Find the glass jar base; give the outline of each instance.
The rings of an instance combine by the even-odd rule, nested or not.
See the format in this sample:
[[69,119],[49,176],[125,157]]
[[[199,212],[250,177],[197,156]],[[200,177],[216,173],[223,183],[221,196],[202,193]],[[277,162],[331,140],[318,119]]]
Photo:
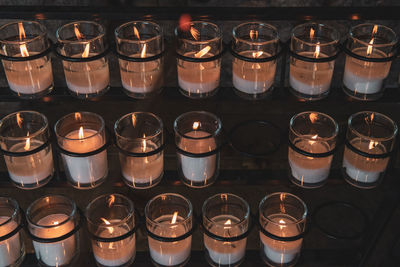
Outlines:
[[181,180],[183,184],[189,187],[194,188],[204,188],[210,186],[216,181],[218,174],[214,174],[214,176],[209,179],[205,181],[199,181],[201,182],[191,180],[186,178],[182,175],[181,176]]
[[127,267],[132,266],[133,263],[135,259],[135,254],[129,261],[123,264],[119,265],[115,265],[115,262],[114,264],[113,262],[114,265],[104,265],[100,263],[97,260],[96,262],[96,266],[101,267]]
[[193,99],[197,99],[208,98],[214,96],[218,91],[219,87],[216,88],[211,91],[203,93],[193,93],[179,87],[179,90],[181,94],[189,98]]
[[183,262],[179,264],[175,265],[162,265],[153,260],[153,259],[151,256],[150,258],[153,265],[157,267],[182,267],[186,265],[189,262],[190,258],[190,254],[189,257]]
[[31,94],[26,94],[18,92],[15,91],[10,88],[12,94],[22,99],[36,99],[41,98],[46,95],[50,93],[54,88],[54,86],[52,83],[51,86],[50,86],[44,90],[41,91],[37,93]]
[[108,170],[104,177],[101,178],[92,183],[84,183],[76,182],[76,181],[69,178],[67,179],[68,181],[71,185],[73,187],[80,190],[86,190],[93,189],[99,186],[103,183],[104,183],[108,175]]
[[294,184],[302,188],[309,189],[319,188],[325,185],[327,181],[327,179],[324,179],[323,181],[315,183],[311,183],[303,182],[297,179],[292,175],[290,175],[289,178],[290,181]]
[[263,250],[261,250],[260,253],[260,255],[262,259],[267,266],[274,267],[290,267],[295,266],[298,261],[299,257],[300,259],[300,254],[297,255],[291,262],[285,263],[277,263],[270,260],[265,254]]
[[129,97],[131,98],[138,99],[144,99],[151,98],[161,93],[161,92],[163,88],[161,87],[150,92],[142,93],[137,92],[133,92],[123,87],[122,88],[123,92]]
[[39,188],[44,186],[52,179],[54,174],[52,173],[51,175],[44,179],[36,183],[26,184],[18,183],[15,181],[11,179],[11,182],[17,187],[21,189],[27,190],[31,190]]
[[150,182],[146,183],[135,183],[130,180],[129,180],[124,177],[122,178],[126,185],[134,189],[148,189],[154,187],[160,183],[164,174],[163,172],[160,176]]
[[317,101],[326,98],[329,94],[330,91],[328,89],[327,91],[320,94],[316,94],[312,95],[305,94],[298,91],[292,87],[289,87],[289,90],[293,96],[294,95],[297,98],[304,101]]
[[342,173],[345,180],[347,182],[351,185],[361,189],[372,189],[376,187],[380,184],[382,179],[380,178],[373,182],[361,182],[354,179],[347,174],[345,169],[343,167],[342,169]]
[[245,258],[244,256],[241,260],[238,261],[238,262],[226,264],[222,264],[214,262],[211,258],[209,254],[207,249],[205,249],[205,257],[209,265],[213,267],[236,267],[240,266],[243,262]]
[[53,266],[62,267],[73,267],[78,266],[80,265],[78,261],[79,261],[80,253],[81,252],[77,252],[73,257],[71,261],[68,263],[60,265],[53,265],[55,266],[48,265],[45,263],[40,259],[38,259],[38,263],[37,265],[41,267],[55,267]]
[[260,100],[266,98],[271,95],[274,89],[274,87],[272,86],[265,91],[266,92],[256,93],[252,94],[246,93],[237,88],[233,87],[233,89],[236,95],[244,99],[249,100]]
[[357,100],[364,101],[372,101],[377,100],[382,97],[383,94],[383,90],[380,90],[380,92],[372,94],[359,93],[346,87],[344,84],[342,87],[345,94],[350,97]]
[[78,98],[79,99],[91,99],[99,97],[105,94],[110,88],[109,84],[108,86],[101,90],[95,93],[85,94],[79,93],[68,88],[69,93],[74,97]]

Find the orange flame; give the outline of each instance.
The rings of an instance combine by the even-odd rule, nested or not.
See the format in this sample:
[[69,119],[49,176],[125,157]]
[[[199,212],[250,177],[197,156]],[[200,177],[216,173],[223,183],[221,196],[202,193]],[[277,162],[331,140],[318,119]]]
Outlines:
[[29,150],[31,146],[30,144],[29,131],[27,134],[28,139],[27,137],[25,145],[24,148],[24,150],[27,151]]
[[79,134],[78,135],[79,139],[84,139],[84,133],[82,125],[79,129]]
[[[286,224],[286,221],[282,219],[280,219],[279,222],[279,224]],[[279,225],[280,229],[282,230],[285,226],[286,225]]]
[[76,22],[74,25],[74,32],[78,40],[85,38],[83,34],[79,31],[78,26],[78,25]]
[[176,210],[173,214],[173,216],[171,220],[171,224],[175,224],[177,220],[178,213]]
[[80,121],[82,118],[80,113],[78,112],[77,112],[74,114],[75,120]]
[[141,58],[145,58],[146,56],[146,54],[147,44],[144,44],[141,52]]
[[370,150],[377,146],[379,143],[375,141],[370,141],[369,146],[369,150]]
[[22,125],[23,119],[21,117],[20,113],[17,113],[16,115],[17,123],[20,129],[21,127],[22,129]]
[[314,58],[318,58],[320,54],[320,44],[319,46],[320,42],[317,42],[316,50],[315,50],[314,54]]
[[22,22],[18,22],[19,36],[19,38],[21,41],[26,38],[26,34],[24,29],[23,24]]
[[372,32],[372,39],[371,39],[367,48],[367,56],[370,56],[372,53],[373,46],[375,38],[375,36],[378,30],[378,25],[374,25]]
[[200,32],[196,29],[194,27],[190,27],[190,32],[193,37],[196,41],[199,40],[200,34]]
[[200,58],[207,54],[211,49],[211,47],[209,46],[207,46],[201,50],[197,53],[195,55],[196,58]]
[[258,31],[254,30],[250,30],[249,35],[251,40],[258,39]]
[[182,14],[180,17],[179,22],[179,26],[182,31],[188,31],[190,28],[191,16],[188,14]]
[[84,52],[82,54],[82,58],[87,58],[89,56],[90,50],[90,45],[88,42],[85,46]]
[[114,204],[115,200],[115,196],[114,195],[110,195],[110,196],[107,201],[108,202],[108,206],[110,207]]
[[197,130],[199,128],[200,124],[200,122],[194,122],[193,124],[193,128],[192,126],[193,130]]
[[131,118],[133,127],[137,126],[136,125],[136,118],[135,114],[132,114]]
[[146,138],[145,140],[146,136],[147,135],[143,134],[142,147],[142,151],[145,152],[146,152],[147,145]]
[[22,57],[28,57],[29,55],[29,53],[27,49],[26,44],[21,44],[20,46],[20,50]]
[[[100,218],[106,225],[110,225],[111,223],[107,220],[104,218]],[[112,227],[107,227],[107,229],[111,235],[114,231],[114,228]]]
[[231,225],[232,223],[230,219],[229,219],[223,224],[226,225]]
[[252,54],[253,58],[257,58],[261,56],[263,53],[263,51],[260,51],[256,52],[252,52]]
[[318,114],[316,113],[311,113],[309,114],[309,118],[311,122],[311,123],[315,123],[315,122],[318,118]]
[[138,30],[135,25],[134,27],[133,25],[134,34],[138,39],[139,41],[140,39],[140,35]]
[[314,39],[315,31],[312,27],[310,30],[310,39],[313,40]]

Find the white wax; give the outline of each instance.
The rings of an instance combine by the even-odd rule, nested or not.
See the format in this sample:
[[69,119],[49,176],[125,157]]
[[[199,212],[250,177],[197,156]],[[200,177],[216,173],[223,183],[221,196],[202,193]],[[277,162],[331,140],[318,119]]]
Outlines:
[[[209,255],[213,262],[219,265],[229,265],[237,263],[243,259],[245,255],[246,245],[247,238],[234,242],[230,242],[218,241],[209,237],[204,233],[204,244],[207,250]],[[226,220],[231,220],[231,224],[236,224],[241,221],[236,217],[229,215],[220,215],[212,218],[213,224],[209,230],[210,232],[219,236],[226,237],[232,237],[239,236],[245,232],[237,225],[223,225],[228,221]]]
[[[257,63],[253,62],[250,62],[238,59],[235,58],[232,63],[232,80],[234,87],[238,90],[247,94],[258,94],[266,92],[272,85],[274,81],[276,69],[276,61],[264,62]],[[253,53],[255,53],[258,51],[243,51],[238,54],[248,57],[252,57]],[[266,52],[262,52],[264,53],[258,58],[264,58],[269,57],[272,55]]]
[[[386,170],[390,158],[367,158],[359,155],[346,147],[345,148],[343,159],[343,168],[345,168],[346,173],[349,177],[357,182],[368,183],[373,183],[377,181],[382,173]],[[356,148],[362,151],[372,154],[381,154],[386,153],[385,147],[381,144],[376,145],[369,149],[370,141],[363,139],[359,138],[355,138],[349,142]]]
[[[200,62],[202,63],[178,60],[178,65],[177,69],[178,75],[178,81],[180,88],[188,92],[188,94],[197,94],[208,93],[214,90],[219,86],[220,73],[220,64],[218,59],[213,61],[207,62]],[[190,52],[183,54],[186,56],[193,57],[193,53],[194,54],[198,52]],[[211,53],[207,53],[204,58],[215,56]]]
[[[19,94],[36,94],[41,92],[47,89],[53,85],[53,76],[52,72],[51,59],[45,59],[44,57],[36,59],[23,62],[15,62],[3,60],[3,65],[10,89]],[[30,52],[30,55],[34,55],[38,53]]]
[[[190,236],[185,239],[179,241],[173,242],[164,242],[158,241],[148,236],[149,248],[150,254],[153,260],[157,263],[164,266],[174,266],[180,264],[184,262],[189,258],[191,250],[191,245],[192,237]],[[171,222],[173,215],[164,215],[154,220],[160,223],[165,224],[165,226],[155,228],[153,231],[154,234],[164,237],[177,237],[181,236],[186,233],[190,229],[185,229],[184,225],[178,223],[184,220],[181,216],[177,216],[177,224],[172,225]]]
[[[316,184],[321,182],[328,178],[331,164],[333,157],[332,155],[327,157],[319,158],[305,156],[295,151],[290,147],[289,148],[288,158],[291,169],[292,176],[302,184],[305,183]],[[294,145],[300,149],[312,153],[323,153],[327,152],[331,150],[329,145],[327,142],[316,140],[311,140],[308,138],[304,138],[306,139],[295,140]]]
[[[216,154],[205,157],[197,158],[183,155],[179,154],[180,163],[184,177],[189,180],[197,183],[199,182],[203,182],[206,184],[207,180],[214,176],[216,169],[217,162],[217,158]],[[183,137],[178,145],[180,149],[192,153],[204,153],[212,151],[216,148],[216,142],[214,137],[207,138],[203,139],[191,139]],[[210,134],[204,131],[192,131],[185,134],[186,136],[200,138],[207,136],[210,136]]]
[[[292,58],[291,61],[290,68],[289,83],[292,88],[296,91],[303,94],[308,95],[320,95],[326,93],[330,88],[334,67],[334,62],[319,62],[321,63],[308,62]],[[299,55],[310,57],[313,57],[314,52],[300,52]],[[319,56],[321,58],[327,57],[327,55],[321,53]]]
[[[5,156],[5,160],[10,178],[16,183],[23,187],[28,186],[38,185],[44,180],[52,175],[54,170],[52,152],[50,148],[46,148],[36,153],[31,155],[20,157],[13,157]],[[23,152],[27,151],[24,148],[26,144],[24,142],[13,145],[10,149],[11,152]],[[30,139],[31,150],[40,146],[44,143],[42,142]]]
[[[152,61],[144,62],[131,62],[120,59],[119,61],[120,65],[121,81],[124,88],[129,91],[135,93],[150,93],[157,90],[161,88],[163,80],[163,75],[161,63],[161,59],[157,59]],[[131,57],[140,58],[141,54],[133,54],[129,56]],[[146,54],[147,58],[152,56],[155,54]]]
[[[150,156],[144,157],[132,157],[126,156],[121,153],[120,156],[121,167],[123,176],[128,182],[139,187],[142,185],[147,184],[151,186],[154,180],[160,177],[163,173],[164,162],[163,157],[163,151],[158,153]],[[158,148],[156,144],[150,140],[146,140],[146,146],[144,147],[142,143],[138,144],[138,145],[131,148],[127,148],[128,151],[139,153],[146,153],[154,150]]]
[[[72,91],[76,93],[85,95],[94,94],[98,93],[109,86],[109,68],[108,64],[104,58],[96,60],[87,62],[63,62],[66,81],[68,88]],[[81,54],[72,56],[73,57],[81,57]]]
[[[83,185],[95,184],[99,180],[105,177],[108,171],[107,160],[107,151],[105,150],[98,154],[87,157],[74,157],[66,155],[62,155],[65,164],[65,168],[68,172],[71,178],[78,186]],[[104,141],[101,135],[98,134],[95,130],[83,128],[84,139],[79,140],[79,130],[73,131],[67,134],[63,142],[62,146],[65,150],[76,153],[86,153],[98,149],[104,145]]]
[[[62,241],[57,242],[53,243],[40,243],[33,241],[35,251],[37,258],[41,260],[44,263],[49,266],[59,266],[67,264],[71,262],[76,253],[76,245],[75,234]],[[74,229],[74,225],[73,221],[69,221],[65,222],[69,217],[64,214],[52,214],[40,219],[37,223],[38,225],[47,226],[52,226],[54,227],[42,228],[37,228],[33,234],[41,238],[55,238],[60,237],[70,232]],[[55,225],[60,224],[59,227]]]
[[[104,266],[120,266],[129,262],[133,258],[135,257],[136,249],[135,233],[132,236],[122,240],[115,242],[101,242],[93,240],[92,245],[94,256],[97,262]],[[124,225],[112,226],[108,226],[108,229],[102,230],[103,231],[97,235],[104,238],[119,237],[129,232],[129,228],[126,224]],[[109,220],[110,223],[116,223],[120,220]]]
[[[345,71],[344,69],[343,83],[348,89],[356,93],[369,94],[373,94],[377,93],[381,91],[384,79],[388,76],[391,64],[391,62],[368,62],[356,59],[350,56],[346,56]],[[388,56],[382,52],[377,49],[373,49],[373,51],[370,57],[378,58],[382,58]],[[363,56],[367,56],[367,48],[362,46],[361,48],[357,48],[352,51],[354,53]]]
[[[20,234],[19,232],[4,241],[0,241],[0,266],[4,267],[9,266],[16,262],[21,256],[21,241]],[[0,216],[0,237],[4,236],[8,234],[14,230],[18,226],[15,221],[11,221],[5,224],[6,225],[1,225],[11,218],[10,217],[4,216]]]
[[[280,241],[272,239],[266,236],[260,231],[260,239],[263,244],[264,248],[264,252],[267,258],[273,262],[276,263],[284,264],[292,262],[300,252],[302,243],[302,239],[294,241]],[[298,235],[301,231],[292,223],[296,220],[286,214],[278,214],[269,216],[270,220],[271,220],[277,223],[280,221],[286,223],[282,223],[279,225],[269,223],[263,226],[267,231],[275,235],[282,237],[289,237]]]

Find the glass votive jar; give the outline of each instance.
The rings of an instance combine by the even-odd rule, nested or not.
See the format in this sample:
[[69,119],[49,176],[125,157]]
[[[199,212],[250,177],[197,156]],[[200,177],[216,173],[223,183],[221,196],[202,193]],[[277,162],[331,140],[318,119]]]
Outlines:
[[235,90],[238,95],[248,99],[256,99],[264,97],[271,92],[275,77],[279,42],[279,37],[277,29],[271,25],[261,22],[246,22],[235,27],[233,30],[232,55],[234,56],[232,63],[232,80]]
[[50,92],[53,88],[53,78],[50,53],[51,49],[47,35],[47,31],[45,27],[39,23],[34,21],[20,21],[6,24],[0,27],[0,42],[1,48],[0,53],[4,69],[10,89],[17,95],[22,98],[35,98],[40,97]]
[[119,150],[119,157],[121,166],[121,170],[124,182],[131,187],[141,189],[153,187],[161,181],[164,171],[163,146],[164,146],[163,135],[163,123],[159,117],[149,112],[135,112],[122,116],[115,124],[114,129],[116,140],[116,144]]
[[104,118],[94,113],[88,112],[71,113],[58,120],[54,127],[57,139],[58,146],[60,151],[67,179],[75,188],[82,189],[90,189],[99,185],[105,180],[108,173],[107,150],[106,150],[108,142],[106,138]]
[[260,237],[261,243],[261,257],[268,266],[294,266],[299,258],[306,225],[307,209],[306,204],[299,198],[293,194],[282,192],[277,192],[266,196],[260,203],[259,208]]
[[221,140],[221,134],[222,124],[219,118],[213,114],[205,111],[192,111],[181,115],[174,121],[175,142],[177,153],[178,167],[178,171],[184,184],[193,187],[203,187],[211,185],[217,179],[219,172],[219,163]]
[[307,23],[296,26],[292,31],[291,36],[290,52],[291,50],[289,82],[291,91],[296,97],[305,100],[318,100],[326,97],[329,93],[334,69],[335,59],[338,53],[338,44],[340,36],[337,30],[324,24],[312,23]]
[[233,194],[225,193],[220,193],[208,198],[204,203],[202,209],[202,220],[204,235],[204,243],[207,260],[211,266],[239,266],[245,258],[246,246],[250,215],[250,209],[248,203],[243,199]]
[[360,188],[372,188],[379,184],[384,176],[393,150],[395,145],[398,128],[395,122],[388,117],[380,113],[368,111],[363,111],[351,115],[348,120],[348,126],[346,138],[346,144],[343,157],[342,169],[345,180],[351,184]]
[[92,21],[76,21],[64,25],[57,30],[56,35],[58,42],[56,51],[62,58],[67,86],[72,95],[81,98],[89,98],[98,96],[106,92],[109,87],[109,70],[108,61],[106,57],[107,45],[105,38],[105,31],[102,25]]
[[50,141],[49,142],[50,135],[47,118],[43,114],[33,111],[20,111],[8,115],[0,121],[0,144],[9,175],[12,182],[18,187],[24,189],[34,189],[45,185],[53,176],[54,171],[53,156]]
[[25,257],[25,248],[21,232],[22,230],[22,217],[18,203],[13,199],[4,197],[0,197],[0,266],[4,267],[13,266],[18,267],[23,261]]
[[121,80],[124,91],[128,96],[135,98],[147,98],[160,92],[163,85],[163,59],[162,54],[164,49],[162,28],[158,24],[148,21],[131,21],[120,26],[115,30],[116,46],[119,60]]
[[123,195],[117,194],[106,194],[98,197],[89,203],[86,209],[86,215],[88,230],[91,235],[92,247],[93,253],[98,267],[114,267],[131,266],[135,258],[136,252],[136,242],[135,235],[136,225],[134,213],[134,206],[132,201]]
[[209,22],[197,21],[192,21],[181,25],[175,29],[175,33],[177,40],[177,61],[178,83],[182,94],[191,98],[200,98],[212,96],[216,93],[219,86],[222,50],[222,33],[217,25]]
[[345,45],[346,59],[343,80],[343,89],[346,94],[353,98],[361,100],[376,100],[382,96],[384,89],[384,79],[388,76],[395,51],[395,46],[397,42],[397,37],[394,31],[386,26],[367,23],[357,25],[351,28],[349,34],[348,39]]
[[71,200],[64,196],[58,195],[49,195],[40,198],[33,202],[27,209],[26,217],[28,224],[28,233],[33,242],[35,253],[40,265],[47,266],[64,266],[70,264],[75,260],[79,253],[79,238],[80,216],[75,203]]
[[338,125],[334,119],[323,113],[312,111],[307,111],[295,115],[290,119],[289,134],[289,140],[288,159],[290,167],[290,180],[296,185],[307,188],[313,188],[321,186],[325,183],[329,175],[334,151],[335,151],[339,129]]
[[167,193],[156,196],[148,202],[145,208],[146,227],[148,235],[148,241],[150,254],[152,261],[155,266],[184,266],[190,258],[191,246],[193,227],[193,210],[191,202],[180,194]]

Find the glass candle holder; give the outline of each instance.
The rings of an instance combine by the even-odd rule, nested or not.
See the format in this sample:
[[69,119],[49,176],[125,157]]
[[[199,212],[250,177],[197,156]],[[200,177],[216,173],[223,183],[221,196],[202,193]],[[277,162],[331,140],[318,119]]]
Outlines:
[[234,58],[232,62],[232,80],[235,90],[238,95],[248,99],[257,99],[265,96],[272,91],[272,87],[275,77],[277,60],[275,56],[278,54],[279,38],[277,29],[271,25],[261,22],[248,22],[236,26],[233,30],[233,36],[232,49]]
[[4,197],[0,197],[0,266],[20,266],[23,261],[25,257],[25,248],[21,232],[22,230],[22,216],[20,212],[20,208],[17,202],[13,199]]
[[[72,95],[81,98],[89,98],[98,96],[105,93],[109,87],[109,68],[107,59],[105,55],[107,44],[105,38],[105,31],[102,25],[91,21],[76,21],[64,25],[57,30],[56,35],[58,42],[57,53],[63,56],[63,60],[64,72],[67,86]],[[95,57],[104,54],[104,56],[98,59]]]
[[[246,249],[247,236],[249,224],[250,210],[248,203],[243,199],[233,194],[225,193],[221,193],[208,198],[204,203],[202,209],[202,215],[204,232],[204,243],[207,260],[211,266],[239,266],[242,262],[244,260]],[[223,240],[217,240],[211,235],[214,235]],[[238,240],[232,241],[232,238],[237,238],[239,237],[243,237]]]
[[59,148],[61,148],[61,155],[63,162],[65,172],[68,180],[75,188],[82,189],[88,189],[93,188],[101,184],[106,178],[108,171],[106,143],[107,143],[106,137],[104,120],[97,114],[89,112],[78,112],[71,113],[58,120],[55,126],[55,131]]
[[124,56],[119,58],[121,80],[124,91],[128,96],[135,98],[146,98],[160,92],[163,84],[163,58],[161,56],[164,49],[162,28],[157,24],[147,21],[132,21],[119,26],[115,31],[117,54]]
[[148,202],[145,208],[146,227],[148,234],[148,241],[151,258],[155,266],[184,266],[190,258],[193,224],[193,210],[191,202],[181,195],[170,193],[165,193],[155,197]]
[[6,24],[0,27],[0,44],[2,48],[0,53],[3,57],[2,62],[9,86],[13,93],[22,98],[36,98],[48,94],[53,88],[53,78],[50,53],[50,44],[48,40],[46,28],[38,22],[32,21],[20,21]]
[[216,93],[219,86],[221,62],[222,44],[222,33],[218,26],[210,22],[196,21],[192,21],[181,25],[175,29],[175,34],[177,38],[177,52],[178,56],[177,63],[178,81],[181,93],[186,96],[192,98],[200,98],[212,96]]
[[78,211],[76,205],[72,200],[60,195],[49,195],[38,199],[31,204],[27,210],[26,217],[28,224],[28,228],[29,234],[33,240],[33,244],[36,256],[41,266],[64,266],[73,262],[77,257],[79,253],[79,234],[78,229],[80,220]]
[[98,197],[89,203],[86,209],[86,214],[88,229],[91,235],[92,247],[93,252],[96,262],[99,267],[114,267],[131,266],[135,258],[136,252],[135,226],[134,206],[132,201],[123,195],[117,194],[106,194]]
[[4,158],[11,181],[18,187],[24,189],[34,189],[42,186],[52,179],[54,168],[52,150],[49,141],[50,136],[47,119],[43,114],[33,111],[20,111],[8,115],[0,121],[0,145],[4,155]]
[[162,178],[164,170],[163,147],[163,124],[160,118],[153,114],[148,112],[136,112],[127,114],[120,118],[115,124],[114,130],[116,138],[116,143],[120,150],[119,155],[123,180],[129,186],[140,189],[152,187],[159,183]]
[[334,70],[335,58],[338,52],[339,34],[335,29],[324,24],[312,23],[307,23],[296,26],[292,31],[291,36],[291,48],[289,83],[292,93],[297,97],[304,100],[318,100],[325,97],[329,94],[333,74]]
[[306,204],[299,198],[293,194],[281,192],[277,192],[267,196],[260,202],[259,209],[259,221],[261,228],[260,234],[261,246],[261,256],[268,266],[294,266],[299,258],[303,240],[302,235],[305,231],[307,212]]
[[307,188],[313,188],[321,186],[325,183],[329,175],[330,170],[333,157],[333,153],[336,147],[337,139],[339,128],[335,120],[323,113],[310,111],[297,114],[291,118],[289,129],[289,144],[288,159],[291,171],[290,178],[293,183],[299,186]]
[[389,73],[392,59],[391,58],[394,54],[395,46],[397,42],[397,37],[394,31],[386,26],[366,23],[354,26],[350,30],[346,45],[347,51],[345,66],[343,80],[343,89],[346,94],[353,98],[361,100],[375,100],[382,96],[384,89],[384,81]]
[[219,149],[221,145],[221,132],[222,124],[219,118],[211,113],[203,111],[192,111],[181,115],[174,121],[175,141],[177,151],[178,167],[178,171],[184,184],[193,187],[203,187],[208,186],[215,182],[219,173],[219,160],[220,154]]
[[348,121],[348,128],[346,138],[346,146],[344,151],[342,167],[344,176],[346,181],[355,186],[362,188],[372,188],[379,184],[384,176],[390,159],[391,153],[395,145],[398,128],[395,122],[388,117],[380,113],[368,111],[364,111],[351,115]]

